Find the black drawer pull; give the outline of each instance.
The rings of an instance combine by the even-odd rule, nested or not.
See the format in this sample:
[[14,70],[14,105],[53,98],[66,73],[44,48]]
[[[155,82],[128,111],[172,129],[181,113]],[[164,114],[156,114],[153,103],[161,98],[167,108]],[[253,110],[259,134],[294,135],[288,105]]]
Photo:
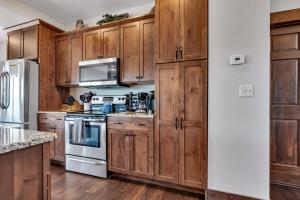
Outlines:
[[118,122],[113,124],[119,125],[122,125],[124,123]]
[[139,126],[146,126],[146,124],[136,124]]

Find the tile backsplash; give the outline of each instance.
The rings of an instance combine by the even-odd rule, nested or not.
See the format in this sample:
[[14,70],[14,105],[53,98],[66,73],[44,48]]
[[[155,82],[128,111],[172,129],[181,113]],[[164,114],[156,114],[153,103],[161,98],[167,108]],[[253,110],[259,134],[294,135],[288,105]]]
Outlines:
[[147,92],[155,90],[155,85],[153,84],[149,84],[147,85],[137,85],[129,87],[111,88],[92,89],[88,88],[71,88],[70,91],[70,95],[72,95],[78,102],[82,103],[80,100],[80,95],[88,92],[91,91],[91,92],[96,94],[97,95],[123,95],[130,92],[136,93],[141,92]]

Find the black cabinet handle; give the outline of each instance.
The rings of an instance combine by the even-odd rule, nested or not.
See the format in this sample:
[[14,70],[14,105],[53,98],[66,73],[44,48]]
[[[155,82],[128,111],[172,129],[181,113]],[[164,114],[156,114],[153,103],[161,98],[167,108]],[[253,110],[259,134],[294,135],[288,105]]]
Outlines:
[[140,79],[143,79],[145,77],[141,76]]
[[175,125],[176,131],[178,128],[178,118],[176,116]]
[[183,118],[181,118],[181,130],[183,130]]
[[119,122],[117,123],[113,123],[117,125],[122,125],[124,123]]
[[146,124],[136,124],[139,126],[146,126]]
[[176,47],[176,54],[175,57],[176,55],[176,60],[178,60],[178,47]]
[[183,58],[183,49],[184,48],[180,47],[180,56],[182,60]]
[[138,77],[137,75],[136,79],[140,79],[139,75]]

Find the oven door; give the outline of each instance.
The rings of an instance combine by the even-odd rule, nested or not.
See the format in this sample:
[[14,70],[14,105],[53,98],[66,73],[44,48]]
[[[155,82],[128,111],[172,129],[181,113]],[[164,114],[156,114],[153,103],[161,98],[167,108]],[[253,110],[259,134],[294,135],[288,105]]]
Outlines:
[[119,59],[117,58],[106,58],[108,59],[103,59],[88,61],[83,61],[79,63],[80,77],[80,81],[79,86],[87,87],[100,86],[111,86],[118,85],[119,81]]
[[79,156],[103,160],[106,160],[106,122],[94,122],[82,120],[82,124],[78,125],[75,121],[69,121],[65,120],[65,128],[66,154],[71,155]]

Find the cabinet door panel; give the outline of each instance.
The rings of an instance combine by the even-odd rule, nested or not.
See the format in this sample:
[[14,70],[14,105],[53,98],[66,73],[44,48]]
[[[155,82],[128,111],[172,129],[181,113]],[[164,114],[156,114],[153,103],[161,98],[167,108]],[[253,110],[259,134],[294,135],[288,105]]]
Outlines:
[[92,31],[84,33],[83,36],[83,60],[91,60],[103,57],[103,51],[101,43],[102,39],[101,38],[101,31],[99,30],[95,30],[97,31]]
[[60,127],[56,126],[54,130],[58,137],[55,141],[54,152],[54,159],[58,161],[65,162],[65,132],[64,127]]
[[140,49],[140,77],[141,75],[140,81],[154,81],[154,77],[155,73],[154,74],[155,69],[154,58],[154,40],[155,26],[154,19],[148,19],[150,20],[145,20],[140,22],[140,44],[141,48]]
[[180,69],[181,78],[180,79],[180,106],[179,110],[181,111],[180,120],[179,147],[179,164],[180,184],[198,188],[205,189],[207,185],[207,61],[194,61],[192,62],[185,62],[181,64]]
[[75,36],[71,36],[70,40],[71,58],[71,70],[70,70],[67,72],[69,76],[70,76],[69,81],[71,84],[78,84],[79,82],[79,62],[82,61],[82,35],[73,35]]
[[161,64],[157,65],[156,76],[156,90],[157,94],[156,103],[156,120],[155,143],[155,178],[159,180],[175,183],[178,183],[178,116],[177,118],[178,110],[178,95],[179,73],[179,63],[169,63],[167,64]]
[[101,30],[101,34],[103,39],[103,44],[102,42],[103,48],[103,55],[105,58],[114,57],[119,57],[120,53],[120,28],[118,25],[117,27],[113,27],[104,29]]
[[68,82],[67,77],[67,70],[70,69],[70,64],[71,66],[70,60],[71,62],[70,55],[71,57],[70,53],[69,38],[67,37],[61,37],[63,38],[58,38],[56,42],[56,54],[57,52],[56,61],[56,84],[59,85],[64,85]]
[[[49,124],[41,123],[39,120],[38,129],[39,131],[50,132],[54,133],[55,131],[53,127],[54,126],[52,126]],[[51,141],[50,144],[50,158],[53,159],[54,159],[55,149],[55,141]]]
[[156,28],[156,39],[155,62],[160,63],[172,62],[176,61],[176,48],[179,48],[179,27],[180,29],[179,22],[179,4],[180,0],[156,0],[155,20]]
[[205,59],[207,58],[208,42],[208,17],[207,13],[208,8],[208,4],[207,0],[180,0],[180,28],[181,26],[180,35],[180,45],[182,48],[183,53],[182,54],[183,60],[190,60]]
[[140,54],[140,37],[139,22],[135,22],[133,23],[126,24],[122,26],[121,27],[121,82],[125,83],[138,82],[139,80],[140,72],[139,74]]
[[12,59],[20,58],[21,56],[21,31],[19,30],[17,31],[16,31],[8,33],[8,42],[7,57],[9,60]]
[[136,176],[148,178],[153,178],[153,133],[141,132],[133,132],[132,149],[132,161],[131,166],[132,164],[131,170],[132,174]]
[[130,141],[129,140],[130,138],[126,136],[128,132],[120,130],[115,130],[109,129],[109,142],[108,140],[109,146],[109,170],[111,171],[124,173],[128,173],[129,171],[129,145]]
[[37,59],[38,57],[38,26],[34,26],[28,28],[22,29],[22,57],[29,59]]

